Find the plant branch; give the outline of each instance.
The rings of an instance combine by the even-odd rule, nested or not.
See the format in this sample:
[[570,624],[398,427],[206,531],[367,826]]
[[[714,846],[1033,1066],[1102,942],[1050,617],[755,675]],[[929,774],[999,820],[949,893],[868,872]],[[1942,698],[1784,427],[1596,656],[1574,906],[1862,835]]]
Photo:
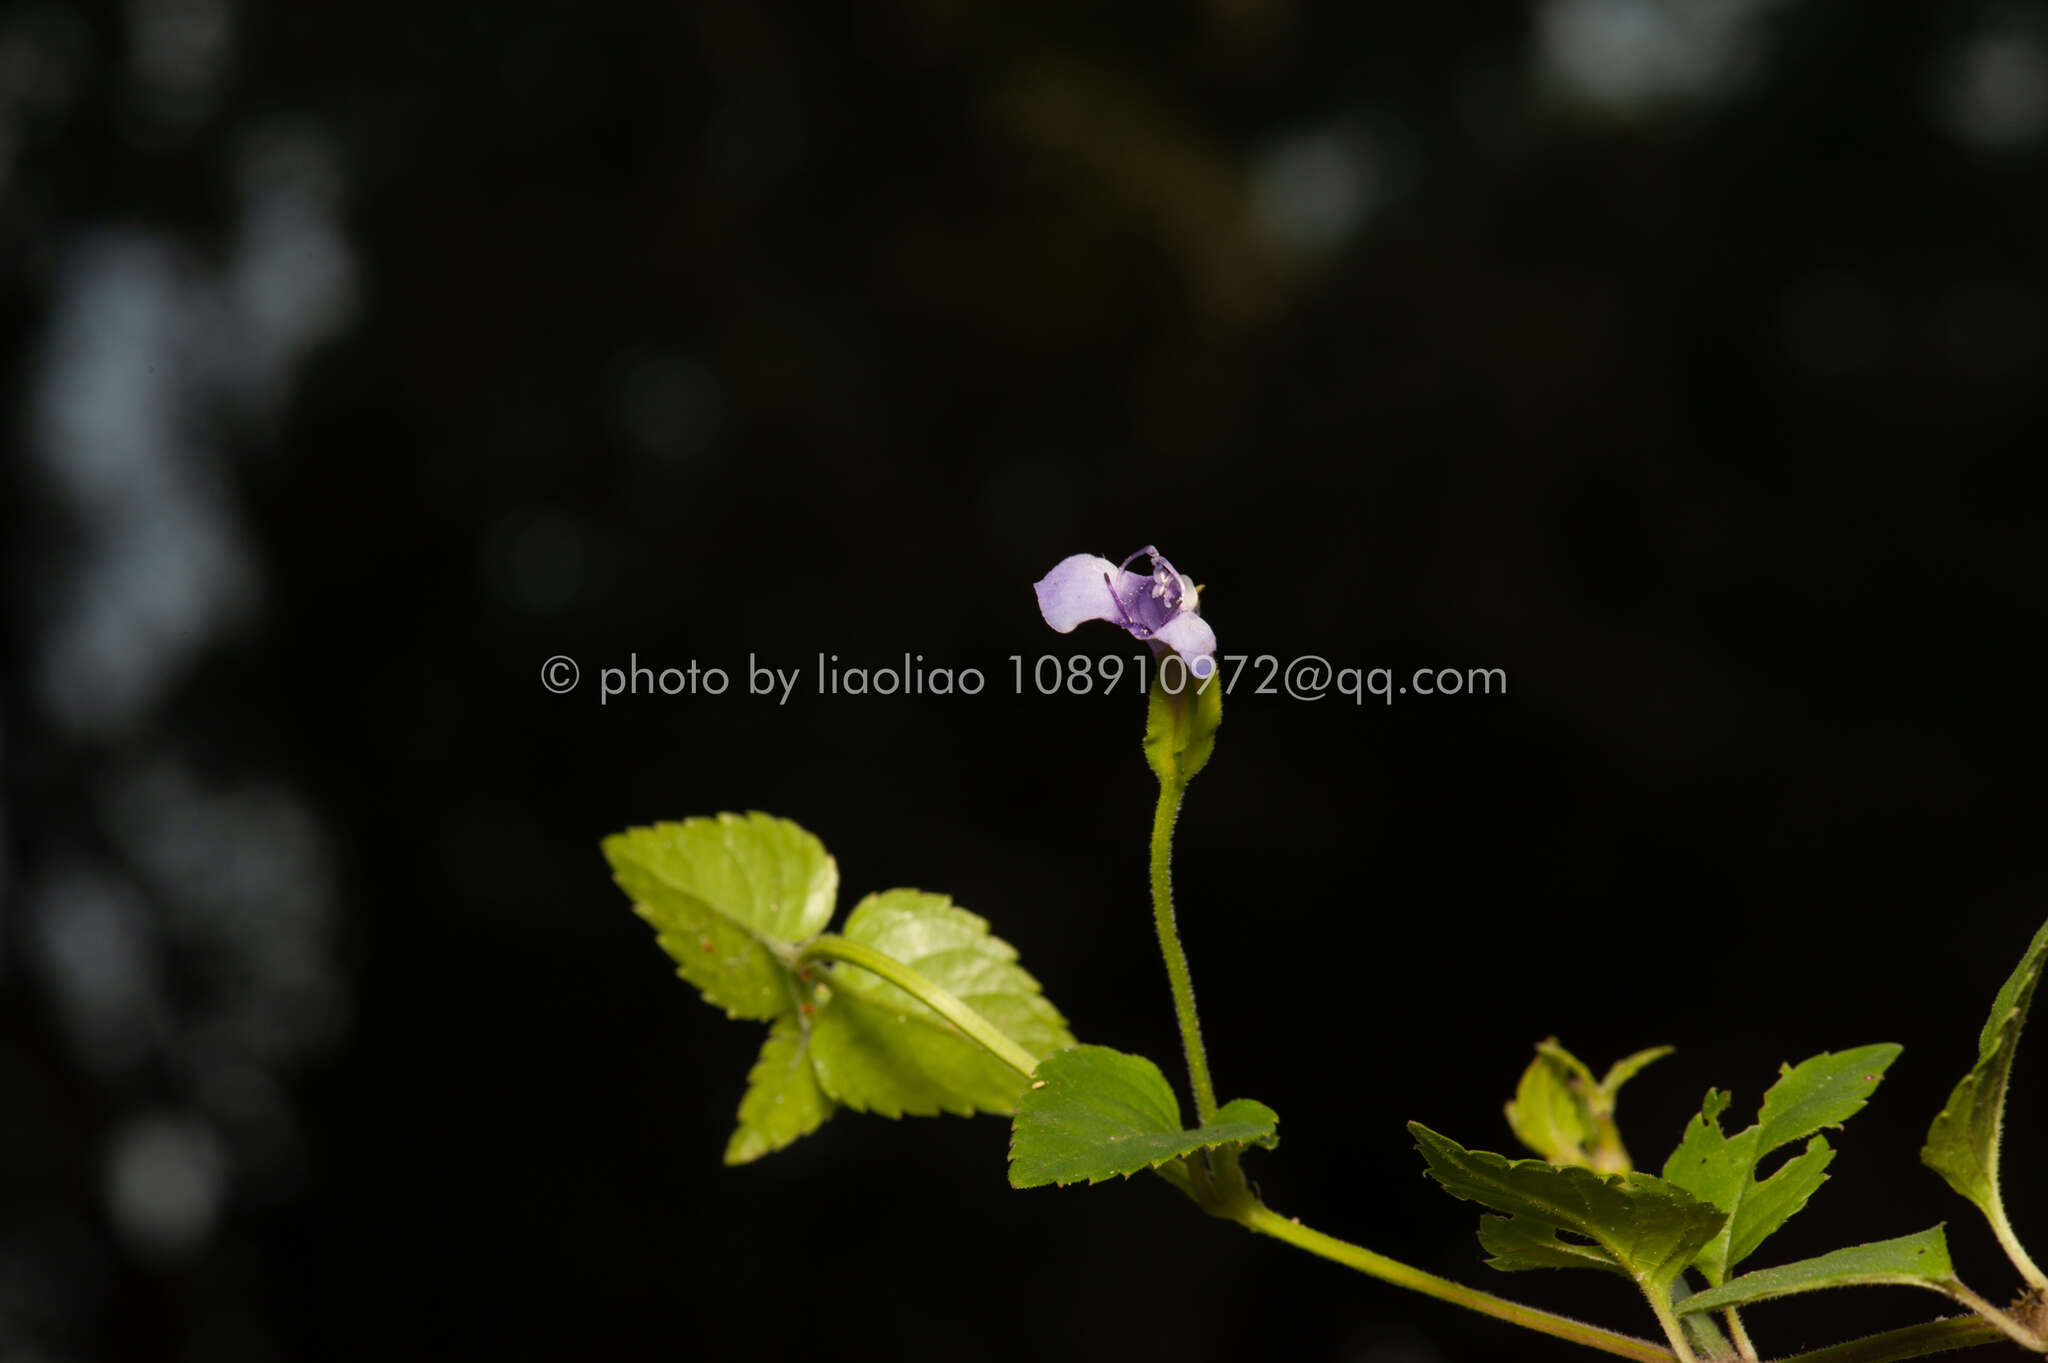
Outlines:
[[1949,1278],[1940,1289],[2027,1350],[2038,1353],[2048,1352],[2048,1341],[2009,1314],[2000,1310],[1955,1278]]
[[1253,1201],[1235,1217],[1249,1229],[1389,1283],[1544,1334],[1645,1363],[1673,1363],[1675,1355],[1661,1345],[1523,1305],[1436,1276],[1367,1249],[1311,1229]]

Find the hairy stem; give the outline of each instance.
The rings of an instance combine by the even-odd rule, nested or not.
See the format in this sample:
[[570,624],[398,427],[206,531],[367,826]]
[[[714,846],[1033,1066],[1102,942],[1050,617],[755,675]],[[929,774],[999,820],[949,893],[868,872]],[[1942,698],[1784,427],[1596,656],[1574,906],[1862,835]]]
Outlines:
[[1741,1358],[1747,1363],[1758,1363],[1759,1357],[1736,1308],[1730,1307],[1725,1312],[1725,1317],[1732,1340]]
[[1665,1333],[1675,1357],[1682,1363],[1699,1363],[1681,1324],[1670,1303],[1668,1293],[1661,1288],[1643,1285],[1644,1294]]
[[1644,1363],[1672,1363],[1675,1354],[1659,1344],[1522,1305],[1436,1276],[1364,1248],[1308,1228],[1254,1201],[1235,1218],[1249,1229],[1389,1283],[1532,1330]]
[[911,967],[872,948],[833,934],[825,934],[811,940],[795,956],[790,966],[796,970],[820,960],[835,960],[866,969],[913,995],[970,1038],[1028,1079],[1035,1070],[1038,1060],[955,995]]
[[2005,1215],[2001,1199],[1994,1197],[1992,1211],[1987,1217],[1995,1236],[2010,1260],[2026,1282],[2035,1289],[2048,1293],[2048,1276],[2034,1261],[2020,1242]]
[[1185,779],[1163,778],[1152,830],[1150,869],[1155,926],[1172,993],[1200,1122],[1206,1124],[1214,1118],[1218,1106],[1203,1044],[1188,964],[1177,930],[1171,892],[1171,848],[1173,827],[1185,789]]
[[2024,1348],[2037,1353],[2048,1352],[2048,1340],[2037,1334],[2012,1316],[1994,1306],[1958,1280],[1950,1278],[1941,1289]]

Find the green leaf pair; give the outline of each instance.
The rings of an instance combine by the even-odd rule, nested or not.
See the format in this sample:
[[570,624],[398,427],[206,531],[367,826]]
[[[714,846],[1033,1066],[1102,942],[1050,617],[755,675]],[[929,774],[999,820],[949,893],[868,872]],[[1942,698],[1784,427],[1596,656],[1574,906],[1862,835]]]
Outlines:
[[[890,1116],[1013,1112],[1025,1080],[910,994],[863,969],[840,965],[799,966],[799,951],[830,922],[838,887],[837,866],[816,838],[790,822],[755,813],[692,819],[629,830],[604,840],[604,851],[619,882],[684,977],[731,1017],[769,1021],[772,1026],[751,1074],[725,1158],[732,1165],[778,1150],[818,1128],[840,1105]],[[1076,1044],[1064,1021],[1006,942],[989,934],[986,921],[934,894],[896,889],[863,898],[848,917],[842,937],[905,963],[969,1005],[1034,1058]]]

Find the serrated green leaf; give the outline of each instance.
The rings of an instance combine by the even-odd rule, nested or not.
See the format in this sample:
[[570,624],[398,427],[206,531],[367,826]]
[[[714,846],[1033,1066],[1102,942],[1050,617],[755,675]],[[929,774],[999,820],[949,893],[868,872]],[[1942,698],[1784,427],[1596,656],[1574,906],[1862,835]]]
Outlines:
[[[837,966],[829,972],[830,994],[813,1017],[811,1044],[818,1079],[828,1094],[847,1106],[888,1116],[1014,1112],[1025,1079],[907,993],[857,966]],[[957,996],[1036,1058],[1076,1043],[1057,1009],[1042,995],[1038,982],[1017,964],[1015,948],[988,933],[988,923],[940,895],[896,889],[867,897],[850,914],[842,935],[902,961]]]
[[1774,1149],[1840,1123],[1860,1110],[1902,1048],[1889,1043],[1812,1056],[1798,1065],[1781,1067],[1781,1077],[1765,1094],[1756,1124],[1731,1136],[1723,1135],[1719,1118],[1731,1102],[1728,1092],[1709,1090],[1700,1114],[1689,1122],[1680,1144],[1664,1165],[1664,1178],[1730,1214],[1722,1230],[1703,1249],[1696,1263],[1710,1284],[1716,1285],[1805,1204],[1823,1181],[1833,1154],[1826,1140],[1817,1138],[1766,1180],[1756,1180],[1755,1169]]
[[1781,1067],[1781,1077],[1766,1093],[1758,1116],[1758,1158],[1792,1141],[1802,1139],[1826,1127],[1836,1127],[1861,1110],[1903,1048],[1887,1043],[1818,1055],[1795,1066]]
[[725,1150],[724,1161],[728,1166],[746,1163],[786,1146],[815,1130],[835,1112],[836,1104],[819,1088],[810,1059],[805,1028],[799,1014],[791,1013],[775,1019],[749,1078],[738,1112],[738,1124]]
[[2003,986],[1980,1033],[1978,1061],[1958,1085],[1931,1126],[1920,1158],[1962,1195],[1987,1215],[2004,1238],[2005,1217],[1999,1187],[1999,1157],[2005,1099],[2019,1034],[2048,958],[2048,924],[2044,924]]
[[837,866],[816,838],[793,823],[758,813],[725,814],[626,830],[603,840],[603,849],[619,884],[634,901],[635,911],[655,927],[660,945],[676,961],[679,973],[731,1017],[768,1020],[794,1010],[797,1001],[787,973],[770,946],[797,943],[821,931],[830,919],[837,888]]
[[1907,1285],[1947,1292],[1956,1284],[1942,1225],[1929,1230],[1891,1240],[1855,1246],[1796,1263],[1750,1273],[1674,1304],[1679,1315],[1748,1305],[1755,1302],[1809,1291],[1856,1285]]
[[1770,1177],[1753,1183],[1730,1218],[1726,1244],[1725,1265],[1728,1270],[1746,1260],[1764,1241],[1802,1208],[1827,1178],[1826,1170],[1836,1154],[1823,1136],[1813,1136],[1803,1153],[1787,1160]]
[[1719,1118],[1730,1105],[1733,1096],[1728,1092],[1710,1088],[1704,1098],[1701,1112],[1689,1120],[1677,1148],[1667,1160],[1662,1172],[1664,1177],[1703,1199],[1719,1205],[1725,1200],[1731,1200],[1743,1165],[1728,1152],[1729,1140],[1722,1132]]
[[[1056,1007],[1042,995],[1040,983],[1017,963],[1018,953],[1010,943],[991,934],[987,920],[951,902],[946,895],[899,889],[866,896],[849,916],[842,935],[912,966],[974,1008],[1035,1057],[1077,1044]],[[922,1007],[912,996],[872,973],[849,967],[838,970],[840,986],[884,1007]]]
[[1231,1143],[1275,1146],[1277,1115],[1263,1104],[1240,1098],[1223,1105],[1212,1122],[1195,1131],[1182,1130],[1178,1100],[1158,1067],[1144,1058],[1093,1045],[1061,1050],[1042,1060],[1030,1087],[1024,1092],[1014,1117],[1009,1180],[1017,1188],[1081,1182],[1097,1183],[1151,1168],[1195,1151]]
[[1601,1176],[1581,1166],[1556,1166],[1540,1160],[1509,1160],[1495,1153],[1471,1151],[1415,1122],[1409,1128],[1433,1175],[1451,1194],[1528,1222],[1514,1233],[1525,1244],[1538,1225],[1589,1240],[1606,1252],[1627,1275],[1646,1288],[1663,1293],[1725,1222],[1725,1214],[1664,1180],[1640,1173]]

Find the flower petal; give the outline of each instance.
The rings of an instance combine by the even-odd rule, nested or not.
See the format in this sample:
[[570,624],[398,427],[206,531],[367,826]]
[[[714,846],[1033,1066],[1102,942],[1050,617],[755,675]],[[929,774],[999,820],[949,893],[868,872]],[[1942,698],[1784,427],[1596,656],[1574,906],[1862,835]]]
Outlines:
[[1116,577],[1136,575],[1121,574],[1117,564],[1099,556],[1078,553],[1063,560],[1034,586],[1045,623],[1060,633],[1070,632],[1084,621],[1098,619],[1123,624],[1122,607],[1110,584]]
[[1195,677],[1204,679],[1213,672],[1216,665],[1213,655],[1217,646],[1216,638],[1210,625],[1192,610],[1179,611],[1151,636],[1172,648],[1187,664]]

